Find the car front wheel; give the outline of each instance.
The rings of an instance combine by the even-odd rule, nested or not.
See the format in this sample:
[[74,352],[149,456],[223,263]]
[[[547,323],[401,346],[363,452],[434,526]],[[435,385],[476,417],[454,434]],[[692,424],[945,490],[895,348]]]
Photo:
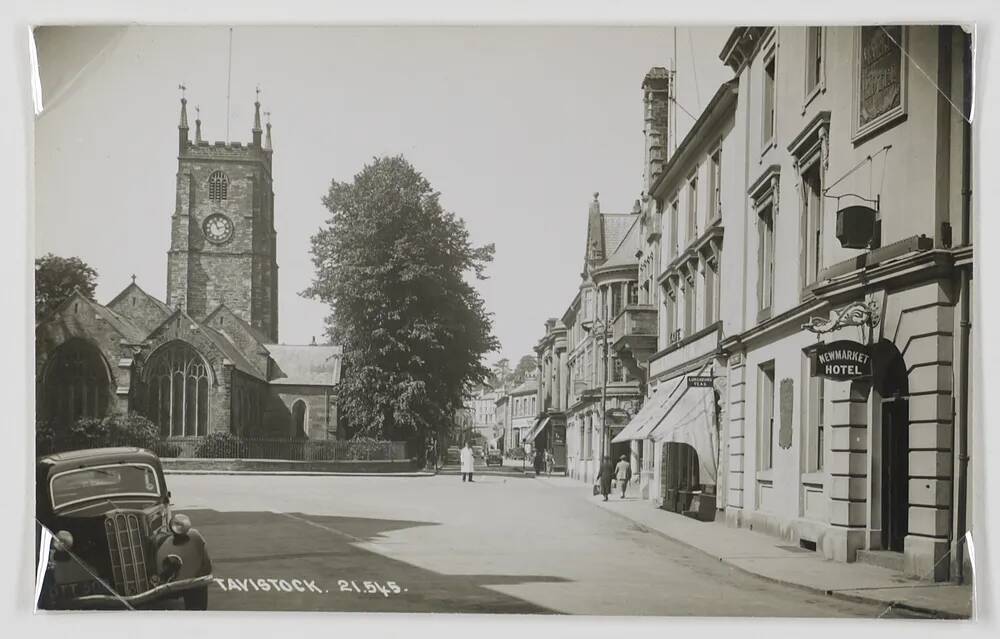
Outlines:
[[202,611],[207,610],[208,596],[208,586],[185,591],[183,595],[184,606],[186,610],[198,610]]

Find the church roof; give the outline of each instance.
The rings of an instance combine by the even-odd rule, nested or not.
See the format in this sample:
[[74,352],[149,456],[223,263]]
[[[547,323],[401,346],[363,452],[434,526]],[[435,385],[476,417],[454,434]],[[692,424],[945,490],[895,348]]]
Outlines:
[[[106,304],[107,308],[111,309],[120,316],[125,318],[142,330],[148,333],[158,327],[172,312],[166,304],[148,293],[133,281],[110,301]],[[137,296],[143,301],[138,305],[134,305],[135,296]],[[125,303],[132,296],[133,306]]]
[[196,322],[199,327],[209,338],[212,342],[222,350],[225,355],[233,364],[236,369],[252,376],[266,381],[266,377],[265,373],[252,363],[234,343],[225,335],[217,331],[205,324]]
[[212,324],[212,320],[222,313],[225,313],[227,317],[240,326],[252,339],[256,340],[259,345],[263,346],[268,342],[268,338],[256,328],[242,318],[224,304],[219,304],[205,319],[205,323]]
[[254,365],[232,341],[226,336],[205,323],[195,320],[182,309],[177,309],[156,328],[147,335],[148,340],[166,328],[175,318],[180,317],[195,328],[211,342],[236,369],[246,374],[261,380],[266,380],[266,375],[258,366]]
[[136,344],[141,343],[146,335],[145,331],[126,318],[86,296],[78,290],[74,290],[59,306],[38,324],[43,324],[55,317],[73,301],[82,302],[98,317],[107,323],[128,342]]
[[332,345],[301,345],[265,344],[274,363],[273,373],[269,383],[279,385],[333,386],[340,382],[342,347]]
[[127,286],[117,295],[113,299],[108,302],[107,306],[111,306],[117,303],[131,292],[136,291],[140,293],[158,308],[163,311],[164,316],[168,316],[172,313],[167,305],[147,292],[134,282]]
[[141,343],[145,337],[146,332],[124,317],[108,308],[92,300],[88,299],[81,294],[79,298],[89,304],[96,314],[109,324],[127,340],[133,343]]

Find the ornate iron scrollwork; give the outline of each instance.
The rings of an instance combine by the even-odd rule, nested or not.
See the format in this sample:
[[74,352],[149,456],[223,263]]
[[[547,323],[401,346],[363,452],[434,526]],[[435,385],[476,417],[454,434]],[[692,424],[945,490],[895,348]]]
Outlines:
[[801,325],[803,329],[819,334],[831,332],[847,326],[866,326],[870,328],[877,326],[880,320],[878,307],[875,301],[871,301],[851,303],[839,311],[833,319],[818,317],[812,317],[805,323]]

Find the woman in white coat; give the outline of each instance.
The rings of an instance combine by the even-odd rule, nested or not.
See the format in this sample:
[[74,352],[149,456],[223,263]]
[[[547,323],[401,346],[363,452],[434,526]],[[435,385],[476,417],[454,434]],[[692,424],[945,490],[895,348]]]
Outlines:
[[462,480],[464,483],[467,478],[469,482],[473,482],[474,454],[468,442],[466,442],[460,453]]

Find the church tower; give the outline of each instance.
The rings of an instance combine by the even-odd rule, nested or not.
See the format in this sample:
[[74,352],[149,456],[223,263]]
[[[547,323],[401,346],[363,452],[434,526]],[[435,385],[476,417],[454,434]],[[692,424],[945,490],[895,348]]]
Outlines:
[[200,113],[196,115],[195,141],[190,140],[185,96],[181,98],[175,208],[171,222],[171,244],[168,254],[167,303],[172,308],[180,308],[199,322],[222,303],[273,342],[278,342],[276,236],[273,217],[271,126],[267,121],[267,138],[262,141],[259,93],[255,108],[251,142],[245,145],[240,142],[209,142],[202,140]]

